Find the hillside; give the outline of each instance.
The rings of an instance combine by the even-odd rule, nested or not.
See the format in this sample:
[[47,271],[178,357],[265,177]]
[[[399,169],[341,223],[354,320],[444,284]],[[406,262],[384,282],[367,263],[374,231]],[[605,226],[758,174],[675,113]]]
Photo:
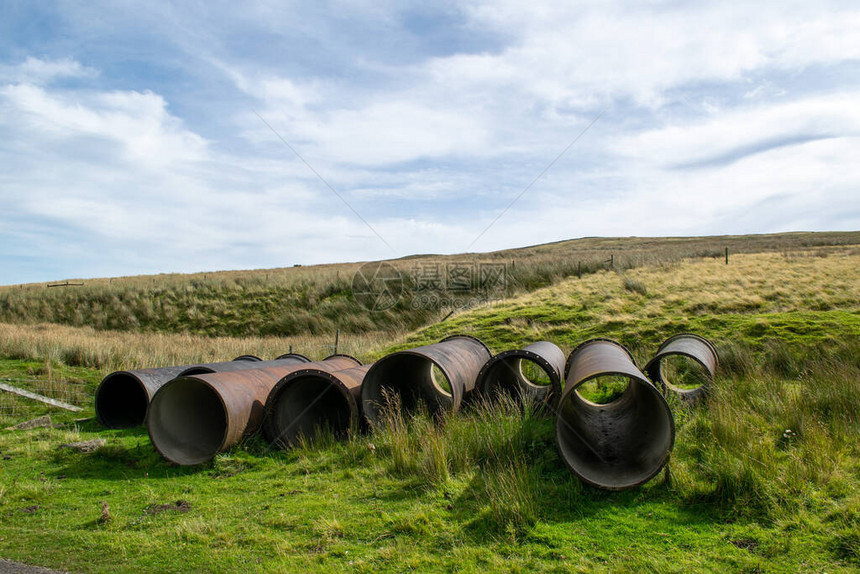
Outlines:
[[[860,243],[860,231],[690,238],[587,238],[483,254],[447,256],[423,255],[388,262],[401,273],[402,295],[390,309],[371,309],[353,294],[353,277],[362,264],[354,263],[246,271],[226,271],[185,275],[161,275],[70,281],[84,285],[52,288],[36,284],[0,287],[0,322],[21,324],[52,323],[98,329],[151,333],[186,333],[213,336],[293,336],[384,331],[404,333],[441,320],[458,307],[486,299],[500,299],[532,291],[564,279],[608,269],[652,268],[675,264],[687,259],[722,259],[727,248],[731,254],[777,252]],[[494,268],[504,276],[491,292],[482,291],[482,270]],[[448,282],[458,267],[468,285]]]

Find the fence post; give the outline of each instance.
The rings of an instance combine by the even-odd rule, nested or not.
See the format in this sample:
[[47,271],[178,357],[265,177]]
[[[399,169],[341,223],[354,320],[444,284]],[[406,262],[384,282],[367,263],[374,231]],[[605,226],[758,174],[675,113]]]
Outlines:
[[581,279],[582,275],[582,268],[581,261],[579,261],[578,264],[578,278]]
[[339,329],[336,329],[336,334],[334,346],[334,354],[338,354],[339,334]]
[[725,249],[725,264],[728,265],[729,263],[729,249],[727,246]]

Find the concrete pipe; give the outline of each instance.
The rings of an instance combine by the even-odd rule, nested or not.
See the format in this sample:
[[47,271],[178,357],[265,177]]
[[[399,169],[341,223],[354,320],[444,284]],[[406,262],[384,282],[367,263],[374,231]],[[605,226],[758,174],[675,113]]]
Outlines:
[[[215,372],[258,367],[270,362],[263,362],[257,357],[250,355],[242,355],[232,361],[193,365],[188,365],[114,372],[105,377],[97,389],[95,396],[95,411],[97,419],[102,425],[111,428],[130,428],[144,424],[148,406],[153,396],[162,385],[171,380],[189,373]],[[283,360],[293,363],[311,361],[300,354],[283,355]]]
[[341,356],[336,356],[317,362],[310,363],[278,361],[276,365],[253,369],[182,376],[163,385],[153,397],[147,416],[147,426],[150,438],[156,450],[168,460],[181,465],[198,464],[212,459],[215,455],[237,443],[241,438],[257,431],[262,423],[267,395],[280,379],[296,370],[311,367],[327,370],[338,370],[359,366],[356,360]]
[[[666,463],[674,443],[675,430],[673,416],[663,395],[637,368],[628,350],[618,343],[603,339],[586,341],[569,355],[566,367],[566,383],[558,409],[555,427],[556,442],[562,458],[572,472],[587,484],[609,490],[622,490],[643,484],[656,475]],[[626,388],[620,396],[605,404],[597,404],[582,397],[578,391],[579,386],[601,377],[613,377],[626,381]]]
[[561,396],[561,382],[566,358],[559,347],[547,340],[530,344],[523,349],[505,351],[495,356],[486,363],[477,377],[476,388],[481,395],[492,398],[496,393],[507,393],[519,400],[526,400],[541,404],[555,405]]
[[433,416],[437,416],[444,412],[456,412],[460,407],[465,396],[474,389],[477,376],[481,368],[492,356],[486,345],[474,337],[463,335],[456,335],[444,339],[438,343],[393,353],[377,361],[368,372],[362,385],[361,402],[363,413],[371,424],[380,423],[388,401],[397,396],[403,411],[414,411],[422,402]]
[[262,428],[265,438],[272,444],[282,449],[295,446],[302,437],[312,440],[319,431],[326,428],[338,436],[345,436],[348,431],[358,429],[361,418],[360,399],[362,382],[371,365],[357,367],[332,372],[316,368],[302,368],[281,379],[270,392],[266,402],[266,413]]
[[644,371],[653,382],[659,385],[666,391],[671,391],[687,402],[694,402],[704,397],[709,391],[714,379],[718,365],[718,356],[715,346],[708,340],[698,335],[683,333],[669,338],[660,346],[655,357],[646,366]]

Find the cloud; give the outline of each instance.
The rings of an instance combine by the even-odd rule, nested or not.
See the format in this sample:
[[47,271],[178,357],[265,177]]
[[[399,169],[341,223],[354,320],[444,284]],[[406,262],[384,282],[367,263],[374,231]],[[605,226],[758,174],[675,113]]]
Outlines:
[[[50,29],[27,36],[8,33],[0,41],[16,59],[0,60],[0,241],[9,247],[2,283],[52,273],[74,275],[255,267],[391,257],[415,252],[460,252],[602,111],[601,119],[474,246],[486,251],[586,235],[667,235],[859,227],[857,154],[860,47],[853,32],[860,27],[860,11],[847,2],[761,4],[623,1],[560,3],[469,0],[439,4],[338,2],[309,5],[266,2],[208,7],[155,2],[145,13],[128,4],[108,11],[101,5],[59,6]],[[394,249],[393,253],[328,188],[329,183]],[[313,172],[256,116],[257,112],[295,149]],[[34,21],[45,15],[33,4]]]
[[84,66],[71,58],[65,58],[57,60],[45,60],[32,57],[28,57],[23,61],[16,64],[0,64],[0,82],[25,83],[40,85],[49,84],[56,80],[74,78],[92,79],[98,76],[98,71],[92,68]]
[[850,138],[860,136],[860,112],[855,103],[860,95],[860,91],[832,95],[814,96],[774,102],[745,104],[726,110],[718,110],[702,118],[673,125],[666,125],[621,138],[616,147],[619,153],[641,161],[651,162],[672,169],[691,169],[724,167],[751,155],[760,154],[783,147],[802,145],[813,141],[832,138]]

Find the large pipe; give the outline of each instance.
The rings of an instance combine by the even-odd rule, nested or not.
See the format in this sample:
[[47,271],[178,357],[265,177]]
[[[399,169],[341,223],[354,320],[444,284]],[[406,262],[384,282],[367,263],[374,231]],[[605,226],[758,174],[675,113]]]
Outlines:
[[[565,355],[558,346],[548,341],[541,341],[531,344],[522,349],[505,351],[491,358],[484,366],[477,377],[476,388],[483,396],[490,397],[499,392],[507,393],[518,399],[553,405],[557,403],[561,394],[561,383],[565,362]],[[549,384],[536,384],[523,371],[523,362],[531,362],[544,372]]]
[[360,366],[358,360],[345,356],[337,355],[315,363],[288,363],[281,361],[274,365],[253,369],[183,376],[165,383],[153,397],[147,416],[147,426],[150,438],[156,450],[168,460],[181,465],[192,465],[211,460],[215,455],[237,443],[242,438],[258,430],[264,418],[265,402],[270,391],[280,379],[296,370],[311,367],[327,370],[337,370]]
[[[95,392],[95,411],[97,419],[103,426],[110,428],[130,428],[143,424],[150,401],[159,388],[167,382],[179,376],[189,369],[204,369],[204,373],[219,370],[228,370],[237,366],[241,368],[251,368],[261,364],[261,359],[251,355],[242,355],[229,362],[221,362],[199,365],[186,365],[113,372],[104,378]],[[307,358],[297,354],[282,357],[291,362],[310,362]]]
[[358,429],[361,417],[360,400],[362,382],[371,365],[357,367],[333,372],[316,368],[302,368],[282,378],[271,391],[266,402],[266,414],[262,429],[265,438],[272,444],[280,448],[295,446],[301,437],[312,440],[318,431],[327,427],[336,435],[343,436],[350,430]]
[[[363,413],[372,425],[380,422],[388,401],[395,396],[399,398],[401,408],[407,411],[415,410],[421,403],[425,404],[431,414],[435,416],[445,412],[457,412],[465,396],[473,390],[477,376],[481,368],[492,356],[486,345],[474,337],[463,335],[455,335],[444,339],[438,343],[392,353],[376,362],[368,372],[362,385],[361,400]],[[433,372],[434,365],[445,376],[449,389]]]
[[279,356],[276,360],[263,361],[250,355],[245,355],[238,357],[232,361],[194,365],[189,366],[179,373],[178,377],[195,375],[209,373],[232,372],[243,370],[263,368],[273,366],[277,366],[285,364],[309,363],[310,359],[298,353],[291,353]]
[[[704,396],[710,389],[718,366],[718,355],[715,346],[705,338],[694,334],[683,333],[671,337],[662,343],[655,356],[646,366],[644,371],[652,381],[662,386],[666,390],[676,393],[679,397],[688,402],[695,402]],[[694,381],[701,384],[694,388],[683,388],[674,384],[666,372],[667,363],[673,357],[687,357],[704,369]]]
[[[643,484],[657,474],[667,461],[674,442],[674,420],[668,404],[659,390],[647,380],[643,373],[637,368],[631,355],[625,347],[613,341],[598,339],[588,341],[576,348],[569,356],[566,367],[566,382],[556,418],[556,442],[562,458],[572,472],[587,484],[609,490],[622,490]],[[620,377],[627,380],[627,388],[618,398],[606,404],[597,404],[583,398],[576,389],[583,384],[599,377]]]

